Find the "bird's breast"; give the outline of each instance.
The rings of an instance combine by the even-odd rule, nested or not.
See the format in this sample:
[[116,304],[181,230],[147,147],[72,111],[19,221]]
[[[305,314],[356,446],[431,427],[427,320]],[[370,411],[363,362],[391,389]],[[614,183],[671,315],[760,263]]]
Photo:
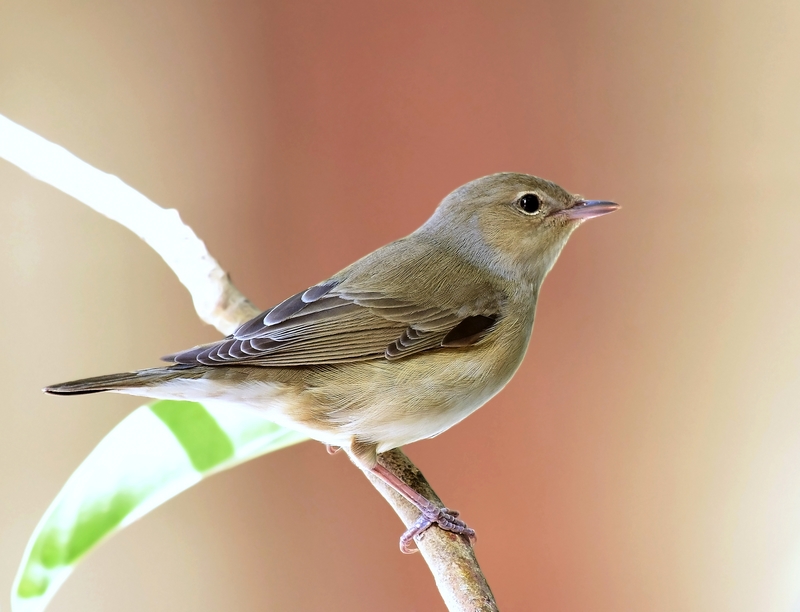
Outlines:
[[528,344],[533,320],[532,311],[529,316],[501,318],[492,330],[476,345],[460,348],[434,350],[396,361],[377,360],[319,368],[309,378],[305,395],[309,401],[305,412],[318,426],[329,427],[342,436],[351,436],[377,443],[380,452],[440,434],[476,410],[503,388],[520,365]]

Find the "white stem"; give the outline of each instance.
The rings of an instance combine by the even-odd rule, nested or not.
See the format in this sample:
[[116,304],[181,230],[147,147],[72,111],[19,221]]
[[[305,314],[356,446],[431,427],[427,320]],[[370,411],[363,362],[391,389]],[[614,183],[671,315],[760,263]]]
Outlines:
[[189,227],[184,224],[176,210],[162,208],[115,176],[96,169],[63,148],[0,115],[0,156],[36,178],[53,186],[134,232],[158,253],[190,293],[198,316],[205,322],[214,326],[224,334],[230,334],[245,319],[256,315],[259,311],[230,283],[226,273],[209,253],[204,244]]

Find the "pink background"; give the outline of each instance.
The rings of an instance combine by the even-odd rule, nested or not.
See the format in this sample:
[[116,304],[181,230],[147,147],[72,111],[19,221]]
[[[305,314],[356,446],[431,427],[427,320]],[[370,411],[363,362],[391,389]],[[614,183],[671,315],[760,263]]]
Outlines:
[[[618,200],[624,210],[579,229],[544,287],[530,351],[516,379],[491,403],[445,435],[406,449],[438,490],[479,531],[478,555],[502,610],[574,610],[739,611],[796,610],[800,599],[800,239],[800,4],[794,0],[638,2],[273,2],[5,1],[0,6],[0,111],[182,214],[253,301],[266,308],[421,224],[451,188],[502,169],[539,174],[588,197]],[[48,382],[155,365],[157,356],[218,337],[195,318],[188,296],[159,259],[131,233],[0,161],[0,373],[4,397],[0,425],[0,594],[7,593],[28,536],[71,471],[138,400],[119,396],[46,398],[38,390]],[[53,602],[51,611],[227,610],[438,611],[444,609],[423,560],[397,552],[401,523],[355,468],[312,442],[276,453],[209,480],[118,535],[84,561]]]

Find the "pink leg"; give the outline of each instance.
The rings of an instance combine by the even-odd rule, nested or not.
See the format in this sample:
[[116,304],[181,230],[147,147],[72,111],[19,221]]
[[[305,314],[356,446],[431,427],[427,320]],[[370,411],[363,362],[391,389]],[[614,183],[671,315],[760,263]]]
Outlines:
[[439,507],[410,487],[384,466],[377,464],[371,471],[417,507],[420,511],[421,515],[409,529],[401,536],[400,543],[401,552],[409,554],[417,551],[410,546],[416,536],[420,535],[431,526],[435,524],[447,531],[466,536],[473,542],[476,538],[475,531],[468,527],[464,522],[457,518],[459,513],[450,509]]
[[328,444],[325,444],[326,449],[328,453],[328,454],[333,455],[340,451],[342,447]]

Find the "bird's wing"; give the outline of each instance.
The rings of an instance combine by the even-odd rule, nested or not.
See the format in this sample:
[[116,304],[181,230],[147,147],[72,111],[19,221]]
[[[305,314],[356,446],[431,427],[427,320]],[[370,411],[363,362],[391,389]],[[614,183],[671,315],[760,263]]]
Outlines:
[[[496,323],[503,297],[489,287],[472,287],[456,289],[437,282],[429,291],[404,291],[405,295],[392,295],[379,288],[385,279],[358,275],[363,280],[353,283],[346,278],[331,280],[312,287],[291,297],[239,327],[234,333],[221,341],[197,347],[163,358],[176,364],[282,366],[317,365],[382,358],[391,360],[442,347],[461,347],[477,342]],[[415,282],[413,276],[398,286],[407,287]]]

